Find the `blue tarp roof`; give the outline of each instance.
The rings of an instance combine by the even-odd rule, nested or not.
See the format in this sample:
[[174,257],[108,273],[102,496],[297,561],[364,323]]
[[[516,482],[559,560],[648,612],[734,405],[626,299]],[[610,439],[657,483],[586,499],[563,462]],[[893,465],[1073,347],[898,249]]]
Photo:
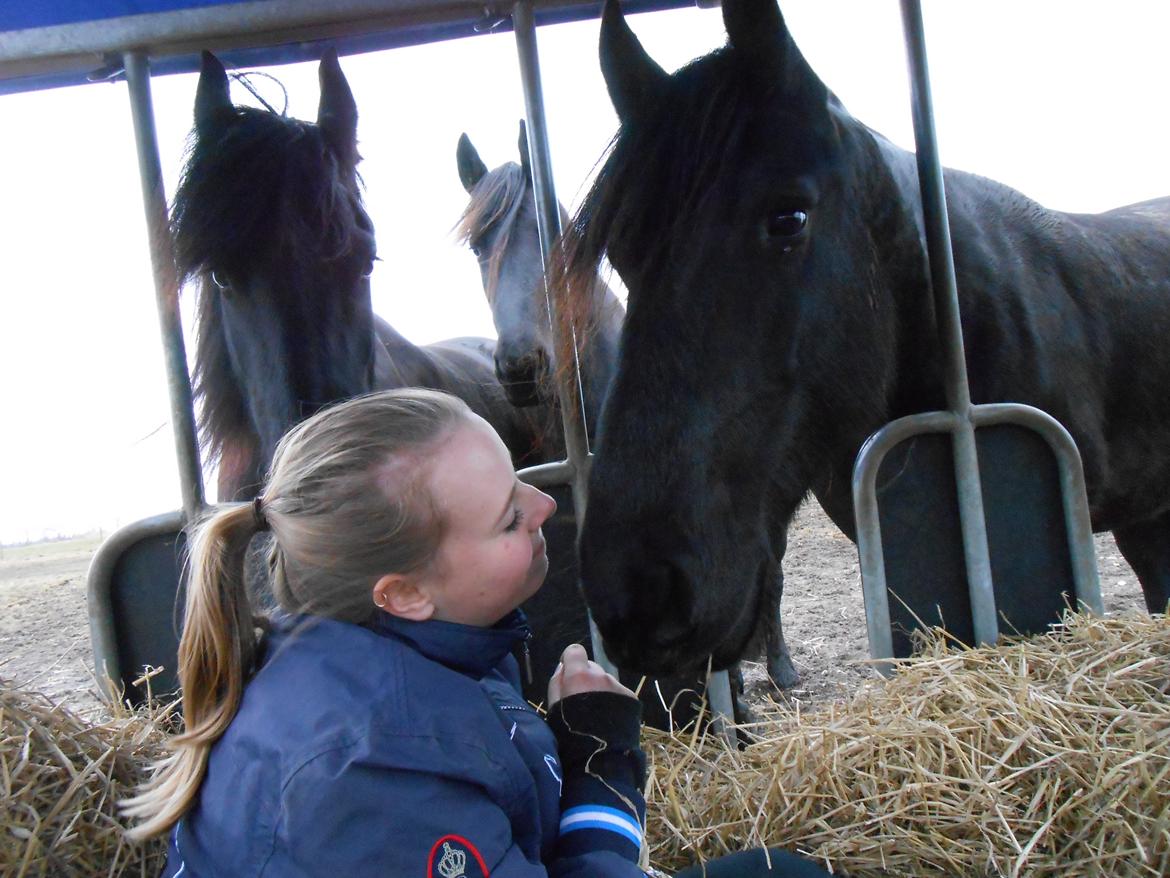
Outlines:
[[[119,75],[121,53],[131,49],[145,49],[155,73],[197,71],[201,49],[211,50],[235,67],[253,67],[318,59],[326,43],[344,55],[512,29],[509,14],[513,4],[465,0],[183,0],[51,0],[47,2],[0,2],[0,94],[104,80]],[[537,25],[599,17],[600,0],[532,0]],[[623,9],[629,13],[693,6],[697,0],[624,0]]]
[[104,20],[113,18],[219,5],[224,0],[127,0],[52,0],[52,2],[30,3],[11,3],[0,9],[0,31],[12,31]]

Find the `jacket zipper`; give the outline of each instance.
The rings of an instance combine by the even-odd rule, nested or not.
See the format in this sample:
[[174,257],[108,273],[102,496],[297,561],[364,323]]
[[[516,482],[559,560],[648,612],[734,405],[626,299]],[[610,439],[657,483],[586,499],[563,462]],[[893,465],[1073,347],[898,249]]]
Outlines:
[[533,637],[533,632],[529,629],[522,643],[522,647],[525,670],[525,674],[528,685],[531,686],[534,682],[534,677],[530,652],[529,647],[529,642]]

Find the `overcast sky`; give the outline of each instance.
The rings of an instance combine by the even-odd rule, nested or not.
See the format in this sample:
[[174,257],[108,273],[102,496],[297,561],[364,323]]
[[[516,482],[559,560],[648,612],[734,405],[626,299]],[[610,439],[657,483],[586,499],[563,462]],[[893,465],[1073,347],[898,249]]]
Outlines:
[[[117,526],[180,505],[126,86],[105,84],[0,97],[0,194],[0,543]],[[1170,33],[1170,4],[1131,0],[1103,4],[1077,0],[926,2],[927,41],[943,163],[1002,180],[1052,208],[1092,212],[1170,192],[1170,132],[1165,34]],[[467,198],[456,176],[454,153],[459,133],[467,131],[489,167],[513,159],[523,105],[513,36],[504,34],[341,59],[357,100],[366,195],[382,258],[373,277],[376,311],[416,342],[493,332],[474,259],[448,234]],[[810,63],[856,116],[906,147],[913,146],[899,8],[895,0],[793,0],[782,5],[791,29]],[[572,205],[616,127],[596,62],[597,21],[540,29],[538,36],[558,195]],[[720,11],[694,9],[630,17],[649,52],[669,71],[724,42]],[[195,76],[159,77],[152,86],[167,193],[173,193],[190,124]],[[288,89],[291,115],[313,119],[317,104],[316,64],[271,68]],[[262,84],[269,101],[280,103],[279,93]]]

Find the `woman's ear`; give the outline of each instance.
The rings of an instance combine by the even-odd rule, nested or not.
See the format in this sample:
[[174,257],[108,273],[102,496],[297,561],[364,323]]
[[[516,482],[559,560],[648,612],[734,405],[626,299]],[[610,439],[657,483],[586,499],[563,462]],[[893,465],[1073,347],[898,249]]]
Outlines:
[[426,621],[434,615],[435,607],[426,591],[411,577],[401,574],[388,574],[381,577],[374,585],[372,595],[375,605],[380,609],[397,617],[413,621]]

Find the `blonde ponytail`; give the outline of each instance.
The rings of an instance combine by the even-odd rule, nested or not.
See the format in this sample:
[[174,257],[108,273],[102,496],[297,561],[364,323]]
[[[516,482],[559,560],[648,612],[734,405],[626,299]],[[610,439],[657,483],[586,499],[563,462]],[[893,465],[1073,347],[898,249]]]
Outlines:
[[170,740],[172,753],[154,765],[152,776],[137,795],[122,804],[125,815],[143,820],[127,834],[139,840],[166,832],[190,808],[204,776],[212,745],[223,735],[238,709],[247,677],[251,671],[257,647],[255,624],[244,581],[245,560],[250,540],[260,528],[251,504],[221,509],[199,525],[192,538],[184,628],[178,651],[178,673],[183,695],[184,732]]

